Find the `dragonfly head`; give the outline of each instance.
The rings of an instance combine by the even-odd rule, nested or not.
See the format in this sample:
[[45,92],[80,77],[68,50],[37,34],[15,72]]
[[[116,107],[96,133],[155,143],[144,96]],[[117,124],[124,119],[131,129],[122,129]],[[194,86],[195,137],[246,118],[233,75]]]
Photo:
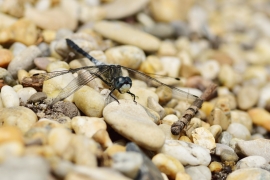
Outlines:
[[131,81],[130,77],[124,77],[120,76],[116,78],[115,77],[114,83],[114,87],[122,94],[126,93],[127,92],[128,92],[132,85],[132,79]]

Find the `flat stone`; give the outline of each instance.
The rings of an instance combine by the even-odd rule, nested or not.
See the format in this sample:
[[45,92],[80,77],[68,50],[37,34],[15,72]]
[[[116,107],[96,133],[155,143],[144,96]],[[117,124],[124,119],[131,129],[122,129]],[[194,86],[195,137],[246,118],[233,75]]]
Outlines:
[[128,139],[145,148],[151,150],[157,150],[164,144],[165,136],[164,134],[152,120],[148,115],[144,108],[138,104],[136,105],[133,101],[123,100],[119,100],[120,104],[113,102],[106,106],[103,111],[103,115],[106,122],[114,129],[119,133]]
[[102,6],[106,13],[106,19],[120,19],[131,16],[141,10],[142,10],[142,8],[148,4],[149,0],[133,0],[126,2],[128,1],[122,0],[116,0]]
[[264,157],[267,161],[269,164],[270,160],[270,153],[269,155],[268,151],[270,147],[270,140],[266,139],[255,139],[257,140],[245,141],[239,141],[237,144],[238,147],[241,152],[242,153],[247,156],[252,156],[256,155]]
[[137,30],[122,22],[117,22],[99,21],[101,22],[97,22],[94,26],[94,30],[96,31],[105,37],[113,40],[123,44],[132,45],[136,46],[146,51],[157,51],[160,45],[160,40],[153,36],[144,32]]
[[229,132],[233,137],[245,140],[249,140],[251,136],[251,135],[248,129],[243,125],[239,123],[233,123],[231,124],[230,124],[227,130],[227,132]]
[[211,159],[210,155],[209,150],[200,146],[195,144],[177,140],[166,140],[164,146],[158,151],[165,154],[170,155],[177,159],[184,165],[205,165],[205,166],[209,165]]
[[235,171],[230,174],[229,175],[226,180],[237,180],[241,179],[250,180],[265,180],[270,179],[270,172],[267,171],[259,168],[243,168],[245,169],[240,169]]
[[261,156],[248,156],[250,157],[246,157],[237,162],[236,167],[236,169],[251,168],[260,168],[266,165],[267,164],[268,164],[265,158]]

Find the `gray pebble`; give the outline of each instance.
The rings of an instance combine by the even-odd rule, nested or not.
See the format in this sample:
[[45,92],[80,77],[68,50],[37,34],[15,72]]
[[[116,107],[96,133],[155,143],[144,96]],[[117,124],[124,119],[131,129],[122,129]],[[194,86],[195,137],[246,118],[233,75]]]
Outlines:
[[239,158],[235,152],[230,150],[224,149],[221,153],[220,155],[221,159],[223,162],[226,161],[232,161],[236,162]]
[[225,145],[229,145],[229,143],[233,137],[229,132],[225,131],[223,131],[219,137],[218,140],[218,142]]
[[33,102],[33,103],[42,101],[46,99],[47,97],[47,95],[43,92],[38,92],[34,94],[28,99],[29,102]]
[[192,180],[211,180],[211,173],[209,168],[205,166],[189,166],[185,168],[186,173],[190,175]]

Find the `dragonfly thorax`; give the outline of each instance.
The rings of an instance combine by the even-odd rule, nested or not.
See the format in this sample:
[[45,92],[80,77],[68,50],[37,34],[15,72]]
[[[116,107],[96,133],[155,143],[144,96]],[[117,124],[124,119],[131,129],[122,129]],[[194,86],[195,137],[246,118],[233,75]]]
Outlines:
[[114,88],[118,90],[119,92],[123,94],[123,93],[127,93],[131,87],[132,85],[132,80],[128,77],[124,77],[120,76],[114,79]]

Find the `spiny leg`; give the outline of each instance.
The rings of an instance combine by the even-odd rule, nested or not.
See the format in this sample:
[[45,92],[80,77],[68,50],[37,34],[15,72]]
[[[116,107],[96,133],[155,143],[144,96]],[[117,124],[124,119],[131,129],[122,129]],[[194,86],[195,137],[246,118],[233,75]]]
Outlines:
[[117,100],[119,99],[117,99],[111,94],[114,92],[115,88],[114,89],[113,88],[109,94],[110,98],[111,97],[118,102],[119,105],[121,103]]
[[134,94],[129,91],[126,92],[131,95],[133,97],[133,101],[137,104],[136,100],[134,99],[136,98],[135,94]]

